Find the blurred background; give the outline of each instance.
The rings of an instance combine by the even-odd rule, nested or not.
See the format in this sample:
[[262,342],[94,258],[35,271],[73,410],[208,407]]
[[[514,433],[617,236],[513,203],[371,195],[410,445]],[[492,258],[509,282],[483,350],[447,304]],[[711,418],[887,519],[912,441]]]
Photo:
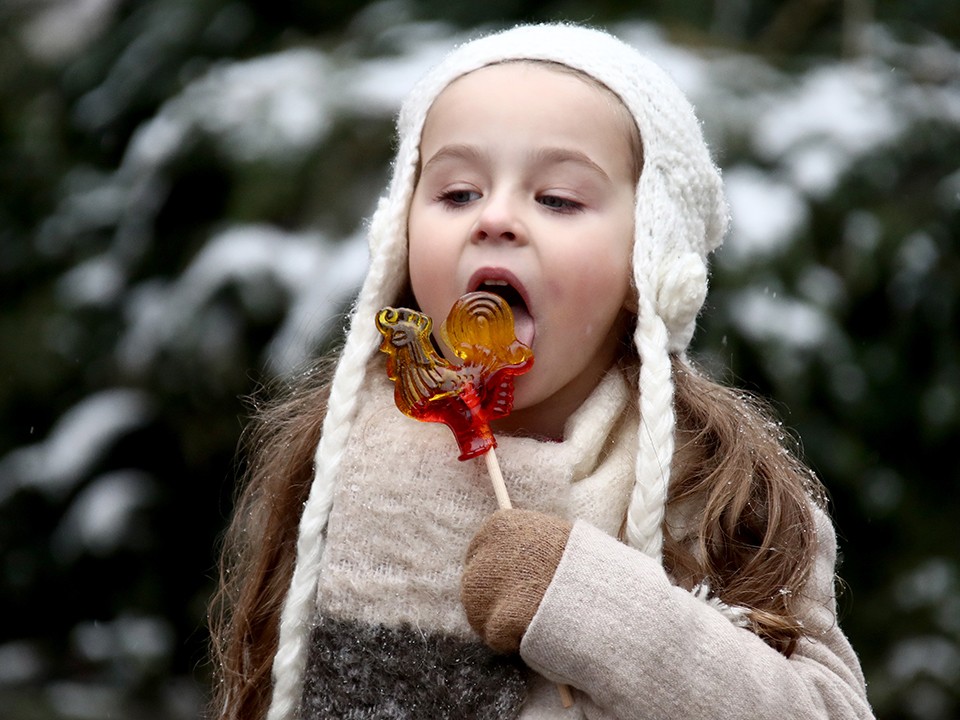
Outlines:
[[859,652],[879,718],[942,720],[960,717],[960,483],[956,447],[960,437],[960,4],[952,0],[660,0],[454,3],[436,0],[296,0],[0,0],[0,715],[11,720],[200,718],[207,690],[205,607],[214,585],[216,546],[230,512],[238,470],[237,442],[258,388],[292,376],[336,341],[364,268],[363,224],[385,181],[392,145],[392,115],[414,79],[457,40],[520,20],[570,19],[604,25],[661,63],[695,102],[725,176],[734,218],[732,235],[715,259],[711,292],[693,353],[723,378],[769,396],[830,491],[842,546],[842,623]]

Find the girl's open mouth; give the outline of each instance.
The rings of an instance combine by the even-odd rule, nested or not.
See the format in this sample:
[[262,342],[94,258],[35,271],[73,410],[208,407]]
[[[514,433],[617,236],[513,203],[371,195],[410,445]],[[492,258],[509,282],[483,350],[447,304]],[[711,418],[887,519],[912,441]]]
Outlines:
[[487,277],[482,279],[475,276],[475,280],[471,282],[471,291],[483,291],[498,295],[504,299],[509,305],[513,315],[515,333],[518,340],[528,346],[532,347],[536,332],[535,321],[522,291],[516,286],[520,284],[503,277]]

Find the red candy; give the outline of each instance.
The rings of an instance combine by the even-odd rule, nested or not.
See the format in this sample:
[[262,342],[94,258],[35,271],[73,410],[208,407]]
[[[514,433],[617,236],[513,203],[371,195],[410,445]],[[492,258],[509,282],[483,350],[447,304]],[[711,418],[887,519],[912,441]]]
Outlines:
[[486,453],[497,445],[488,423],[511,413],[513,403],[513,378],[528,371],[533,365],[533,352],[515,337],[511,308],[500,296],[484,292],[467,293],[457,300],[440,330],[441,337],[462,363],[454,365],[438,354],[431,341],[432,320],[422,313],[404,308],[385,307],[376,315],[376,325],[384,337],[380,350],[388,354],[387,367],[388,377],[395,382],[395,402],[403,413],[417,420],[444,423],[452,430],[460,449],[460,461]]

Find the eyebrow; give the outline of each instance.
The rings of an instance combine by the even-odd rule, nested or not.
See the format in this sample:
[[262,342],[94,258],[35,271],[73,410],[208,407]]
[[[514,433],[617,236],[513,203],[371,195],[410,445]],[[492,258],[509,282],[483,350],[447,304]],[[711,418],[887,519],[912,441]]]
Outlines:
[[609,183],[611,179],[605,170],[587,155],[581,151],[562,147],[546,147],[538,150],[534,156],[535,162],[549,165],[571,163],[580,165],[597,174]]
[[[611,178],[603,168],[581,151],[573,149],[560,147],[544,147],[536,150],[533,154],[533,162],[537,164],[554,165],[569,163],[580,165],[598,175],[607,182],[611,182]],[[425,171],[436,163],[448,160],[462,160],[470,162],[482,162],[487,160],[488,155],[475,146],[468,144],[455,143],[443,146],[424,163],[422,171]]]
[[437,163],[449,160],[482,161],[487,156],[472,144],[454,144],[444,145],[423,164],[422,170],[425,171],[433,165]]

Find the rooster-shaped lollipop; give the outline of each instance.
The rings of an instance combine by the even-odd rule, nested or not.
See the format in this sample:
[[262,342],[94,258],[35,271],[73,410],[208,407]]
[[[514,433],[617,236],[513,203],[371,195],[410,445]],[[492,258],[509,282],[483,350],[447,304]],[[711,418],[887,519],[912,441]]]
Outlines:
[[445,423],[453,431],[460,449],[460,461],[489,452],[496,444],[488,422],[510,414],[513,402],[513,377],[529,370],[533,363],[533,352],[515,337],[512,311],[502,298],[491,293],[475,292],[462,296],[454,305],[440,330],[442,339],[462,362],[459,366],[450,363],[436,352],[431,342],[432,320],[424,314],[404,308],[384,308],[376,316],[376,325],[384,337],[380,350],[388,354],[387,371],[389,378],[395,382],[395,399],[398,407],[404,414],[419,420]]

